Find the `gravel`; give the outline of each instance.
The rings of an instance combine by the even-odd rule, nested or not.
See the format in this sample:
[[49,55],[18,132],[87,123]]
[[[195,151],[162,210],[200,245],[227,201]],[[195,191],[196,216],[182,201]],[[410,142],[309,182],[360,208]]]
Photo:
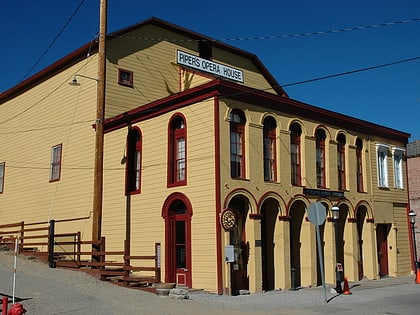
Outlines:
[[[318,309],[323,310],[326,304],[322,287],[301,289],[297,291],[282,290],[236,296],[219,295],[197,290],[190,291],[187,299],[180,300],[139,290],[121,287],[109,282],[101,281],[83,272],[57,268],[52,268],[27,256],[17,256],[15,302],[22,303],[28,314],[45,314],[49,315],[68,314],[76,315],[81,314],[158,314],[170,315],[183,314],[188,315],[204,313],[211,314],[253,314],[257,315],[276,314],[304,314]],[[351,286],[352,290],[362,293],[345,296],[338,296],[330,291],[331,287],[327,285],[327,298],[330,311],[336,306],[350,305],[374,300],[380,291],[380,297],[393,296],[394,290],[389,290],[391,285],[373,290],[363,290],[378,284],[372,281]],[[9,252],[0,251],[0,294],[12,296],[13,292],[13,282],[14,254]],[[413,281],[411,277],[406,279],[407,284]],[[394,285],[404,286],[399,282]]]

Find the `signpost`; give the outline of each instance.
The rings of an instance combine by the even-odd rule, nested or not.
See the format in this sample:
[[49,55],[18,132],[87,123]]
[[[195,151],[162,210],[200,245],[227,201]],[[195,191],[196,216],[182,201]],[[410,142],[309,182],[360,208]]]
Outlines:
[[318,254],[320,262],[320,268],[323,288],[325,301],[327,304],[326,288],[325,283],[324,266],[323,255],[322,251],[320,235],[319,226],[323,224],[326,218],[326,209],[324,205],[320,202],[315,202],[311,204],[307,210],[307,213],[309,221],[316,226],[316,233],[318,248]]

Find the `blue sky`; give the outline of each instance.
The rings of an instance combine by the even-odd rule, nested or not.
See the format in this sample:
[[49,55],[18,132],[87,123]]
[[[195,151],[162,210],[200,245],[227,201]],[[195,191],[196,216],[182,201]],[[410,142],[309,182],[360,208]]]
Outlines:
[[[285,1],[281,0],[239,1],[233,0],[193,1],[187,0],[175,1],[108,0],[108,32],[116,31],[154,16],[256,54],[281,85],[287,85],[299,82],[420,57],[420,0],[381,0],[325,1],[303,0]],[[0,1],[0,34],[2,42],[0,53],[0,92],[5,91],[91,40],[97,35],[99,22],[99,0],[15,0],[11,1]],[[284,87],[290,97],[309,104],[409,133],[412,141],[420,139],[420,58],[412,61],[312,82]],[[381,24],[390,23],[386,26],[303,36],[286,36],[304,33],[312,33]]]

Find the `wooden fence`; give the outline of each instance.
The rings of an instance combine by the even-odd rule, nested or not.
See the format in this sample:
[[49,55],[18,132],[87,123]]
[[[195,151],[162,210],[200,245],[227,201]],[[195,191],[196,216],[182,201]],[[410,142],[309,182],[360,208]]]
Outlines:
[[14,250],[15,239],[18,239],[18,252],[24,254],[30,254],[40,258],[52,268],[59,267],[83,269],[103,280],[110,280],[122,283],[126,286],[132,286],[136,285],[145,286],[161,282],[161,247],[160,243],[155,243],[154,255],[140,256],[135,256],[130,254],[130,242],[125,239],[122,251],[106,251],[106,240],[104,236],[99,240],[82,240],[80,232],[55,234],[55,221],[51,220],[48,224],[44,223],[38,223],[26,224],[22,222],[12,224],[0,225],[0,245]]

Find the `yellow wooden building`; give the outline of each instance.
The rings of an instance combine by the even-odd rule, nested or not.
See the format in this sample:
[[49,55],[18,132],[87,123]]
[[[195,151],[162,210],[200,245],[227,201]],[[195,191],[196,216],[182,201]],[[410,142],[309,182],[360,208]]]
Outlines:
[[[224,294],[239,294],[241,290],[258,291],[320,285],[321,275],[315,228],[308,218],[307,209],[316,201],[326,208],[326,220],[320,227],[326,282],[334,285],[337,262],[349,281],[410,274],[412,267],[407,216],[408,202],[405,150],[409,134],[291,99],[255,55],[159,19],[153,18],[107,36],[103,207],[101,234],[106,237],[108,249],[120,249],[125,239],[130,239],[132,255],[152,254],[156,242],[163,244],[160,259],[164,281]],[[90,239],[92,234],[92,211],[98,62],[97,43],[88,43],[44,70],[0,95],[0,224],[56,220],[64,223],[57,226],[60,232],[81,231],[83,238]],[[339,220],[333,220],[331,209],[339,207]]]

